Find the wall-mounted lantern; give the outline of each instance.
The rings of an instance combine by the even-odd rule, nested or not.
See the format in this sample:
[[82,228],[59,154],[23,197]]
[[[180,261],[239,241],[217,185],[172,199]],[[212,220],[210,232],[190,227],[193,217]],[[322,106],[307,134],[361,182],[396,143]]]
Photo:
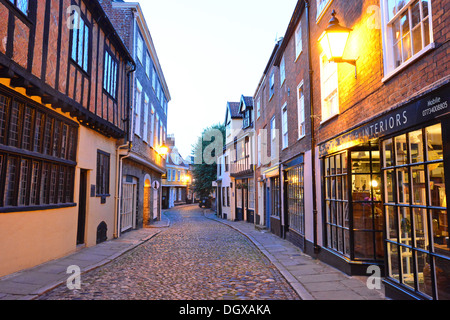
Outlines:
[[336,18],[336,14],[335,10],[333,10],[331,19],[327,27],[322,34],[318,40],[325,54],[330,62],[341,63],[345,62],[351,64],[355,66],[355,79],[356,77],[356,60],[343,59],[343,55],[346,47],[350,32],[352,31],[352,29],[344,27],[339,24],[339,20]]

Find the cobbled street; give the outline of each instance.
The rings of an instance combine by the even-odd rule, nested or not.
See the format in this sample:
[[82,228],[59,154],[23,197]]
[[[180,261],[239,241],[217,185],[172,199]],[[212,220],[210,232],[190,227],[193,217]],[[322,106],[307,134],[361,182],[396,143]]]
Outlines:
[[65,284],[40,297],[41,300],[250,300],[296,300],[300,298],[274,266],[246,237],[233,229],[204,217],[202,210],[194,206],[176,208],[165,213],[171,222],[171,226],[147,242],[105,266],[82,275],[80,290],[69,290]]

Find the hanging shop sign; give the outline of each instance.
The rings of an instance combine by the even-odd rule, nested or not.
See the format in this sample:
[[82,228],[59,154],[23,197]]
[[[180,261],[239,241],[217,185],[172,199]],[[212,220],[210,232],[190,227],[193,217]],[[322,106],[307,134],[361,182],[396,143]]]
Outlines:
[[319,153],[320,157],[344,150],[369,141],[370,140],[391,134],[440,117],[450,113],[450,84],[446,85],[436,90],[413,102],[398,108],[360,127],[324,143],[319,146]]

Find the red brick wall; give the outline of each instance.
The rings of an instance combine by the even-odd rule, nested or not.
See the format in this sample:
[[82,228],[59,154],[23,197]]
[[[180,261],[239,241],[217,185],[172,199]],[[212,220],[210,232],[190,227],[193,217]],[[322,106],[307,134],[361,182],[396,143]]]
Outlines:
[[[383,60],[382,29],[373,27],[374,15],[372,9],[380,6],[379,1],[369,0],[361,1],[357,6],[352,2],[334,0],[326,11],[323,18],[315,24],[316,10],[315,1],[311,1],[311,28],[312,60],[314,72],[313,82],[314,92],[314,107],[315,113],[319,117],[315,120],[317,137],[319,143],[336,136],[348,129],[361,123],[370,118],[387,110],[400,103],[405,102],[424,88],[449,75],[449,61],[448,56],[450,49],[448,42],[450,31],[450,2],[443,0],[432,1],[433,32],[436,47],[418,59],[386,81],[382,82],[384,75]],[[320,64],[319,57],[322,51],[317,41],[330,20],[332,10],[336,11],[337,17],[342,25],[353,29],[344,56],[349,59],[357,58],[357,79],[354,78],[354,67],[344,63],[338,65],[339,88],[339,116],[321,124],[321,101]]]

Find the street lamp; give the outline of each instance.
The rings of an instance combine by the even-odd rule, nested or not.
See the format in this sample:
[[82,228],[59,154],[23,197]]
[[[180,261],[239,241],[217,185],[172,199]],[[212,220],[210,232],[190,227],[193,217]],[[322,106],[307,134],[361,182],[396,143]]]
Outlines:
[[318,40],[325,54],[330,62],[341,63],[343,62],[351,64],[355,66],[355,79],[356,77],[356,60],[343,59],[343,55],[346,47],[350,32],[352,31],[352,29],[344,27],[339,24],[339,21],[336,17],[336,13],[333,9],[331,21],[330,19],[329,24],[322,34]]
[[168,154],[169,148],[167,146],[163,145],[161,145],[157,150],[158,154],[160,154],[162,156],[166,156]]

